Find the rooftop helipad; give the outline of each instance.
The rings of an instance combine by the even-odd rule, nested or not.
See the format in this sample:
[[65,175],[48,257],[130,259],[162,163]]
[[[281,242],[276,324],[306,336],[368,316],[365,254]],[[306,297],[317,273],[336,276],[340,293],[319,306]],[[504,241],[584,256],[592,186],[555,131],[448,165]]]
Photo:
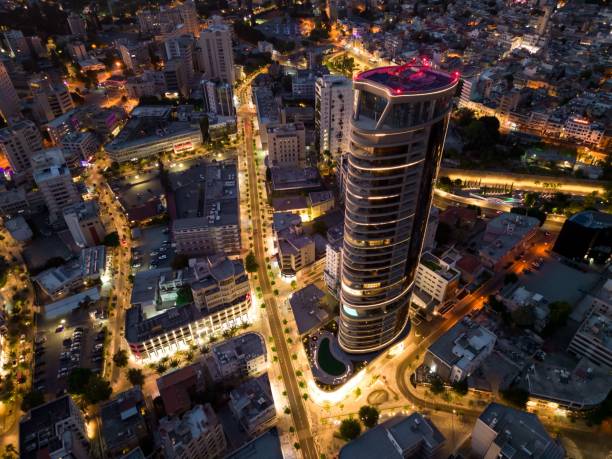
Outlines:
[[451,74],[445,72],[433,69],[425,65],[408,64],[399,66],[382,67],[365,71],[356,76],[356,81],[364,81],[387,87],[392,94],[396,95],[420,93],[428,93],[445,88],[457,81],[459,77],[458,71]]

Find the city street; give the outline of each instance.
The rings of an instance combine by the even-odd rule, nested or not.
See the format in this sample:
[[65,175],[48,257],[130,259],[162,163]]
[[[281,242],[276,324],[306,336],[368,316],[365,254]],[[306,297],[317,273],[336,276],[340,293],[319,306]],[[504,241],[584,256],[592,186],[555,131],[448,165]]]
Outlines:
[[287,391],[291,412],[303,457],[314,459],[318,457],[310,429],[308,418],[296,379],[290,353],[285,340],[279,315],[277,302],[273,294],[266,268],[266,253],[264,247],[265,243],[262,230],[260,208],[257,185],[257,177],[253,149],[252,114],[243,108],[238,115],[242,118],[243,134],[243,153],[246,157],[248,165],[249,183],[249,189],[253,219],[254,251],[259,266],[258,275],[262,291],[271,332],[277,349],[280,366]]

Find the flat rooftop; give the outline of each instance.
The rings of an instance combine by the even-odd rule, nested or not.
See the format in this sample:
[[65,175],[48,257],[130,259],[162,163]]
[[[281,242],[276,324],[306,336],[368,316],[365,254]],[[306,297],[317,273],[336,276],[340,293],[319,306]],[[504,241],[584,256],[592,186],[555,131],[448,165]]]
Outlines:
[[251,332],[241,335],[214,346],[212,350],[218,360],[223,363],[226,363],[232,360],[240,360],[251,359],[266,354],[265,344],[262,336],[257,333]]
[[427,66],[414,64],[398,66],[382,67],[365,71],[356,76],[356,81],[367,81],[389,89],[393,94],[424,93],[432,92],[450,86],[458,80],[459,76],[457,73],[451,75],[447,73],[433,69]]
[[[175,229],[183,227],[181,221],[195,218],[205,220],[208,226],[220,226],[235,225],[239,224],[238,193],[238,177],[236,163],[232,161],[226,161],[217,163],[202,163],[196,164],[184,171],[170,174],[169,177],[174,196],[175,216]],[[186,226],[192,223],[185,221]]]
[[104,148],[111,151],[131,147],[137,147],[151,143],[158,142],[172,137],[189,133],[194,133],[200,130],[200,126],[195,126],[188,122],[176,121],[167,121],[162,118],[152,117],[132,117],[117,136],[109,143]]
[[274,427],[245,445],[236,451],[227,456],[226,459],[259,459],[263,458],[270,459],[283,459],[280,437],[276,427]]
[[305,334],[328,319],[329,315],[326,310],[322,307],[322,303],[325,293],[313,284],[311,284],[297,291],[292,294],[289,300],[296,322],[297,327],[300,335]]

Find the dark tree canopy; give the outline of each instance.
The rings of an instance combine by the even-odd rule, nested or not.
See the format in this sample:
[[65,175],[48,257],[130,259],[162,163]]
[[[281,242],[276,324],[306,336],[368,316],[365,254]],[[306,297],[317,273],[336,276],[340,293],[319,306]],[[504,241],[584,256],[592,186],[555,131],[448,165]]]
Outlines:
[[359,417],[361,421],[367,428],[371,428],[377,425],[379,418],[380,413],[378,409],[372,406],[364,405],[359,410]]
[[341,423],[339,430],[340,435],[344,440],[348,441],[353,440],[359,436],[361,432],[361,426],[358,420],[351,418],[347,419],[344,419]]

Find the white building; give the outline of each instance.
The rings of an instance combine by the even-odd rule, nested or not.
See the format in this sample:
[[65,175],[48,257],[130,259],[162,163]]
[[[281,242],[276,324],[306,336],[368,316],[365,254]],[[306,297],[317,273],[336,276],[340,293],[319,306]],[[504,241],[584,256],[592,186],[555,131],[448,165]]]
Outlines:
[[10,118],[18,117],[20,114],[20,109],[19,98],[4,64],[0,59],[0,115],[6,120]]
[[342,262],[342,256],[343,240],[336,240],[338,241],[329,242],[326,246],[325,268],[323,274],[325,283],[330,292],[336,297],[338,297],[339,291]]
[[68,168],[65,163],[63,155],[60,149],[50,149],[43,152],[39,153],[32,159],[34,180],[41,192],[49,212],[49,217],[52,222],[61,217],[63,209],[71,204],[82,201],[79,193]]
[[162,418],[159,423],[159,431],[166,459],[198,459],[202,458],[219,459],[223,457],[227,446],[223,428],[210,404],[195,406],[180,417]]
[[71,205],[63,209],[63,217],[76,244],[81,248],[99,245],[103,242],[106,233],[103,225],[100,219],[97,201],[91,200],[90,201],[80,202]]
[[305,160],[305,129],[303,123],[289,123],[280,125],[276,124],[267,126],[268,146],[268,166],[292,166],[299,167]]
[[217,372],[212,377],[217,380],[240,377],[254,377],[259,375],[267,370],[266,348],[263,337],[258,333],[246,333],[214,346],[211,351]]
[[420,262],[417,268],[415,279],[415,286],[440,303],[448,299],[456,290],[461,276],[459,271],[454,268],[455,259],[451,259],[439,258],[429,252],[424,252],[421,257]]
[[496,335],[487,329],[465,318],[437,339],[428,349],[425,356],[424,363],[429,368],[431,372],[436,374],[445,382],[452,383],[463,380],[475,371],[480,365],[492,352],[496,341]]
[[222,24],[214,24],[206,29],[202,30],[199,40],[199,45],[201,50],[200,63],[200,69],[204,71],[206,79],[213,79],[217,78],[224,82],[232,84],[235,82],[234,61],[232,43],[232,31],[229,25]]
[[164,42],[167,60],[177,59],[181,61],[185,70],[186,75],[188,82],[194,77],[194,39],[192,35],[183,35],[179,37],[171,37]]
[[474,426],[471,437],[471,445],[473,457],[480,459],[520,457],[527,457],[537,459],[561,459],[565,457],[565,452],[561,445],[551,438],[535,414],[529,413],[496,403],[491,403],[478,418]]
[[320,152],[328,151],[335,160],[343,153],[348,151],[349,141],[348,137],[350,120],[353,112],[353,90],[351,80],[341,76],[325,75],[317,79],[315,89],[316,103],[315,126]]

